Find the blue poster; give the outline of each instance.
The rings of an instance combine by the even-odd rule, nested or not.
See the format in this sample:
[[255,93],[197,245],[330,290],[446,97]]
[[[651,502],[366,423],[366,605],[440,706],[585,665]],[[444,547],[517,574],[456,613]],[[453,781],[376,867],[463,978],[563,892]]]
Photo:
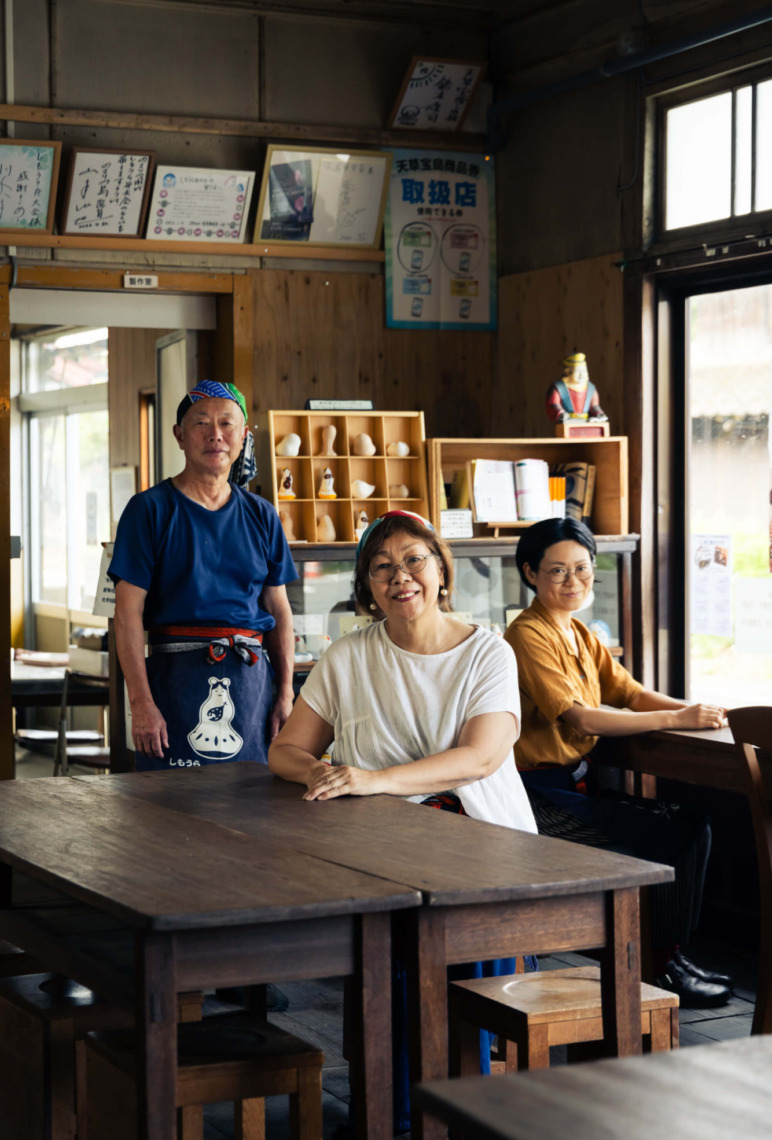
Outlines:
[[496,326],[495,207],[494,164],[492,156],[407,149],[394,151],[385,219],[386,283],[386,324],[390,328],[455,329],[493,330]]

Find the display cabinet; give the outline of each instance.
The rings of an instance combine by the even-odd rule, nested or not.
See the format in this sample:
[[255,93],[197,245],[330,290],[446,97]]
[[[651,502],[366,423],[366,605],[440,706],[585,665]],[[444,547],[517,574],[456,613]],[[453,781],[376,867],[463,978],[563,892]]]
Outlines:
[[[272,470],[270,494],[290,543],[352,543],[363,511],[369,521],[390,509],[404,508],[429,516],[423,412],[370,412],[344,413],[305,411],[271,411],[266,414]],[[328,497],[324,471],[329,470],[334,497]],[[297,438],[291,441],[296,453],[285,454],[289,435]],[[291,497],[287,497],[287,487],[281,484],[290,484]]]
[[[449,543],[454,559],[456,585],[452,601],[454,611],[467,614],[472,622],[504,631],[509,620],[529,604],[534,595],[521,584],[515,561],[517,538],[458,540]],[[293,613],[305,619],[297,623],[298,629],[311,614],[316,629],[329,635],[334,640],[341,636],[355,611],[353,588],[355,547],[342,545],[312,547],[300,545],[291,549],[299,574],[297,581],[288,585],[287,591]],[[596,578],[591,605],[576,616],[586,624],[601,622],[600,631],[607,636],[612,653],[632,669],[632,616],[630,607],[633,558],[638,546],[638,535],[599,539]],[[306,672],[310,665],[298,664],[297,671]]]

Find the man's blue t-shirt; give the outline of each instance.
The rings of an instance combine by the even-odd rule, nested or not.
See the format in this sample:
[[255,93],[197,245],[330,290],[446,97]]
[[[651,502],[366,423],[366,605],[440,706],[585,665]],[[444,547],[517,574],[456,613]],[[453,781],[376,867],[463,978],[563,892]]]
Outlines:
[[132,497],[119,521],[109,573],[116,582],[122,579],[147,591],[143,617],[145,628],[170,624],[209,624],[268,631],[275,626],[275,619],[259,605],[262,588],[291,582],[298,576],[277,513],[271,504],[259,496],[232,484],[230,500],[220,509],[212,512],[185,496],[168,480]]

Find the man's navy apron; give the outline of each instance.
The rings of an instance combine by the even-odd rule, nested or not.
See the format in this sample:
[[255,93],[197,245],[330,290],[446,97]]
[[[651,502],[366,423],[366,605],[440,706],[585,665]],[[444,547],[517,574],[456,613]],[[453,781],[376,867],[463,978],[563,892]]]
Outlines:
[[150,631],[151,654],[147,662],[147,673],[152,697],[166,721],[169,743],[162,759],[136,752],[136,770],[141,771],[200,766],[240,760],[249,760],[267,763],[268,719],[272,702],[271,670],[261,647],[262,636],[254,631],[219,627],[191,626],[166,626]]

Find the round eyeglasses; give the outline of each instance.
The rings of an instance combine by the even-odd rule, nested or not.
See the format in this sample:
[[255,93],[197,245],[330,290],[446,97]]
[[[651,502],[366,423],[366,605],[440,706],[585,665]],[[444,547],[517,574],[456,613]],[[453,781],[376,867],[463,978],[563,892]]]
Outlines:
[[572,574],[581,582],[587,581],[594,576],[594,563],[583,563],[573,568],[569,568],[557,566],[544,571],[550,578],[552,582],[559,585],[566,581],[568,577]]
[[377,582],[390,582],[399,569],[412,577],[423,573],[430,558],[435,557],[434,553],[428,553],[423,555],[413,555],[406,557],[402,563],[394,564],[384,561],[375,562],[368,570],[370,579]]

